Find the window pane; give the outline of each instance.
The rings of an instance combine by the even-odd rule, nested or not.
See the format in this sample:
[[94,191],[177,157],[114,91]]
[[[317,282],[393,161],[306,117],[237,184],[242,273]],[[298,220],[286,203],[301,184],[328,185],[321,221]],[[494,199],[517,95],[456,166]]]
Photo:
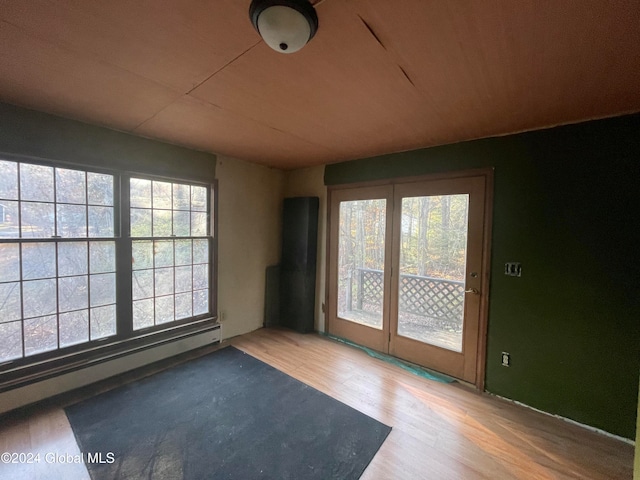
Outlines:
[[82,310],[68,313],[63,313],[59,315],[60,343],[60,347],[65,347],[89,341],[89,317],[88,310]]
[[190,213],[187,211],[173,211],[173,234],[177,236],[190,236]]
[[134,271],[132,275],[132,295],[134,300],[137,300],[146,298],[150,298],[154,296],[154,270],[140,270],[138,271]]
[[172,209],[172,184],[165,182],[153,181],[153,209]]
[[23,309],[25,318],[55,314],[56,310],[56,279],[50,279],[48,280],[39,280],[23,282]]
[[106,242],[90,242],[90,273],[96,273],[115,272],[115,242]]
[[207,208],[206,200],[207,196],[206,188],[204,187],[192,186],[191,189],[192,193],[191,210],[197,211],[201,211],[206,212]]
[[89,237],[114,237],[113,207],[102,207],[88,206],[89,230]]
[[0,160],[0,199],[18,200],[17,175],[17,163],[8,161]]
[[156,304],[155,310],[156,316],[156,324],[160,324],[170,322],[174,320],[174,299],[173,295],[164,297],[156,298],[155,302]]
[[57,235],[67,238],[80,237],[87,237],[86,214],[86,207],[83,205],[75,205],[57,204]]
[[194,289],[201,289],[208,288],[208,265],[205,264],[201,265],[193,265],[193,285]]
[[157,296],[170,294],[174,292],[173,268],[163,268],[155,270],[155,295]]
[[461,353],[463,344],[465,289],[469,195],[465,194],[404,197],[401,203],[399,269],[395,281],[398,287],[397,328],[398,335]]
[[21,237],[44,237],[48,238],[54,236],[54,205],[45,203],[27,203],[23,202],[21,205]]
[[151,210],[145,209],[134,209],[132,208],[130,213],[131,231],[131,237],[152,237],[151,222]]
[[131,178],[130,183],[130,207],[147,208],[151,208],[151,181],[141,179]]
[[0,362],[11,360],[22,357],[22,327],[21,322],[12,322],[10,323],[0,323]]
[[87,242],[64,242],[58,244],[58,275],[61,276],[81,275],[87,273]]
[[205,239],[198,239],[193,241],[193,263],[209,263],[209,240]]
[[57,342],[58,335],[57,330],[57,318],[54,314],[37,318],[29,319],[24,321],[24,333],[25,355],[28,356],[56,349],[58,345]]
[[90,275],[90,304],[92,307],[97,306],[115,303],[115,274],[111,273],[110,274]]
[[[20,269],[19,246],[18,244],[0,244],[0,282],[16,281],[20,281]],[[1,301],[0,306],[2,306]],[[0,311],[2,311],[1,307]]]
[[150,299],[137,301],[133,301],[133,329],[136,330],[149,327],[154,325],[154,299]]
[[207,236],[207,217],[206,213],[196,212],[191,212],[191,236]]
[[55,243],[26,243],[22,245],[22,271],[23,279],[27,280],[32,279],[51,278],[56,276],[56,266]]
[[182,184],[173,184],[173,209],[178,210],[190,210],[190,186]]
[[136,241],[132,243],[132,261],[134,270],[152,268],[153,266],[153,241]]
[[170,236],[172,233],[172,212],[169,210],[157,210],[153,209],[153,236]]
[[74,170],[55,168],[56,182],[56,201],[64,203],[84,204],[86,203],[85,172]]
[[386,199],[364,199],[340,202],[338,219],[339,233],[337,249],[338,257],[338,268],[337,279],[338,283],[337,302],[337,315],[345,320],[381,330],[383,326],[383,290],[385,261]]
[[175,240],[175,265],[190,265],[192,262],[192,240]]
[[20,166],[20,196],[22,200],[40,201],[47,202],[53,202],[54,196],[53,168],[45,166],[26,164],[22,163]]
[[2,200],[0,203],[0,237],[9,238],[16,238],[20,236],[19,229],[19,213],[18,208],[19,203],[15,201]]
[[[99,241],[95,237],[114,237],[116,212],[114,195],[117,185],[115,176],[79,170],[0,160],[0,238],[21,238],[37,240],[8,244],[0,243],[0,362],[82,343],[116,333],[116,241]],[[132,180],[132,204],[147,207],[147,229],[150,236],[152,229],[152,182]],[[153,243],[147,241],[145,258],[139,258],[153,268]],[[173,262],[173,244],[160,257]],[[153,270],[147,276],[152,280],[147,288],[153,295]],[[182,202],[191,195],[177,189]],[[92,242],[86,241],[87,236],[94,237]],[[145,249],[139,249],[138,253],[141,257]],[[158,192],[163,193],[161,184]]]
[[192,316],[192,293],[185,293],[183,294],[177,294],[175,297],[175,314],[176,320],[187,318]]
[[102,338],[116,334],[116,314],[115,305],[108,306],[91,309],[90,320],[90,325],[91,339],[94,340],[100,338]]
[[174,262],[173,257],[173,241],[154,241],[154,257],[155,267],[173,266]]
[[87,174],[88,190],[88,203],[96,205],[113,206],[114,202],[114,196],[113,189],[114,177],[111,175],[88,172]]
[[4,283],[0,284],[0,323],[15,320],[21,319],[22,312],[21,311],[21,306],[20,285],[18,281],[13,283]]
[[192,289],[192,266],[185,266],[183,267],[175,267],[175,292],[190,292]]
[[74,277],[67,277],[58,279],[59,311],[64,312],[75,310],[86,309],[88,306],[87,276],[78,276]]
[[193,316],[208,313],[209,308],[208,305],[208,290],[199,290],[193,292]]

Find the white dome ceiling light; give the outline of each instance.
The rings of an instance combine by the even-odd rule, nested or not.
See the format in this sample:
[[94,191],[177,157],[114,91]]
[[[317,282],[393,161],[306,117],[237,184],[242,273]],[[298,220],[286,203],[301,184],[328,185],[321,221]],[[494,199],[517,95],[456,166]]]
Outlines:
[[316,33],[318,26],[318,17],[312,4],[307,0],[252,0],[249,11],[249,15],[253,25],[268,46],[281,53],[293,53],[301,49]]

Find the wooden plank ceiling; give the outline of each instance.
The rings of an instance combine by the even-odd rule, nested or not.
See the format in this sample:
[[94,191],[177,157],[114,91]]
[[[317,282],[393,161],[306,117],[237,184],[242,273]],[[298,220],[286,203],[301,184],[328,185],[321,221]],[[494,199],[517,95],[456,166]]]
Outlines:
[[452,2],[441,0],[325,0],[318,5],[319,32],[302,51],[288,56],[276,53],[264,45],[248,20],[249,0],[0,0],[0,101],[11,103],[182,145],[287,169],[455,142],[640,111],[640,1],[469,0]]

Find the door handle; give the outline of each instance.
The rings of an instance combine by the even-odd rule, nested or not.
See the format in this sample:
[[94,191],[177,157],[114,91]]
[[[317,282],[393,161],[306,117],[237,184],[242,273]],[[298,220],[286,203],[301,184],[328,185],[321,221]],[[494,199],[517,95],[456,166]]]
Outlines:
[[475,295],[479,295],[480,293],[478,289],[474,288],[470,288],[470,289],[465,290],[465,293],[471,293]]

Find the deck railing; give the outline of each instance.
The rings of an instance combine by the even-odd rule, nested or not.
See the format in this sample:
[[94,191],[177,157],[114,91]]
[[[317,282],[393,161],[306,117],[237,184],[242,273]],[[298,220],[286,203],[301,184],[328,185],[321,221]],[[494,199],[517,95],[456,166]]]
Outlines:
[[[400,274],[399,308],[401,312],[434,318],[445,318],[453,320],[461,319],[464,306],[464,282],[424,276]],[[380,270],[359,268],[354,271],[350,278],[350,286],[347,290],[347,307],[350,311],[355,309],[375,313],[379,313],[382,304],[384,284],[384,273]]]

